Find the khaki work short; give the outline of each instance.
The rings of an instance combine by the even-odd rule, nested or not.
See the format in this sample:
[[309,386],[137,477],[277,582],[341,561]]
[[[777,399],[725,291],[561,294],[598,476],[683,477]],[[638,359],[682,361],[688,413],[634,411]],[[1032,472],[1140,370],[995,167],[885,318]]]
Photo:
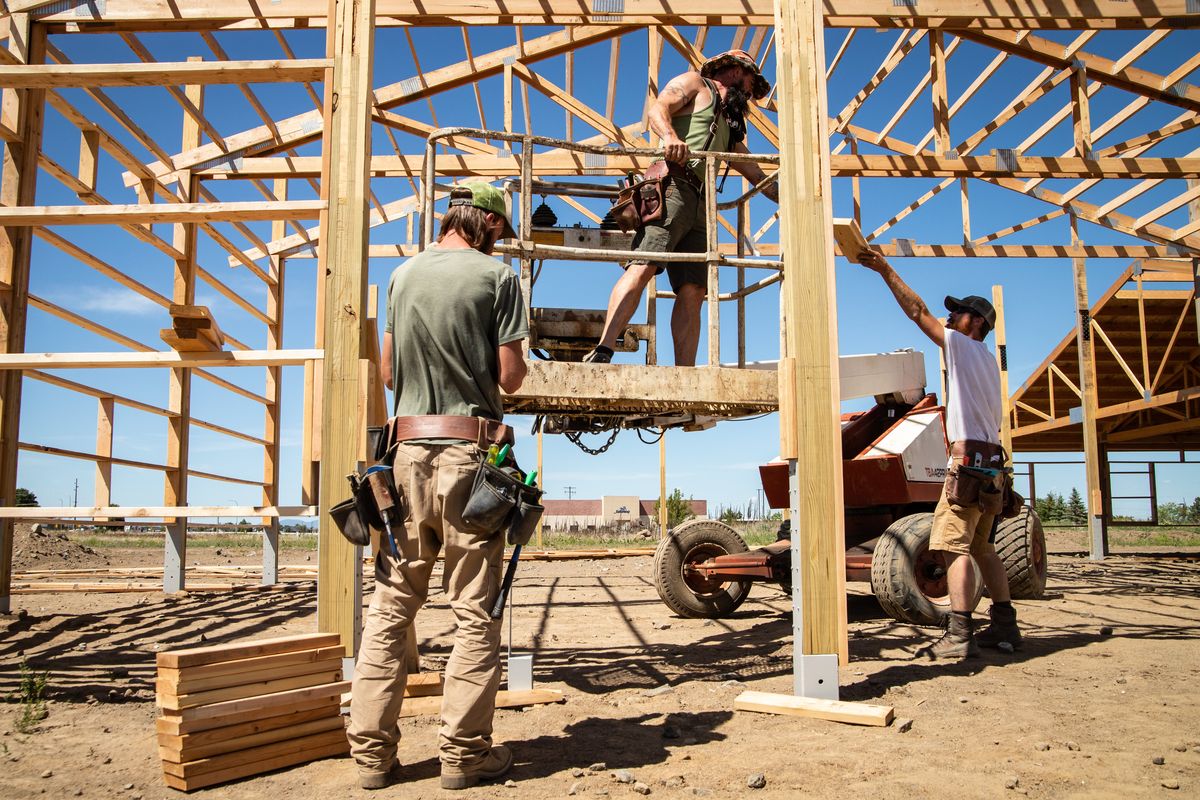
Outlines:
[[[965,506],[950,502],[947,495],[947,488],[945,483],[935,511],[929,549],[977,557],[996,553],[994,546],[989,540],[996,514],[984,513],[976,503]],[[1003,478],[997,478],[995,486],[1000,487]],[[951,470],[957,469],[952,465]]]

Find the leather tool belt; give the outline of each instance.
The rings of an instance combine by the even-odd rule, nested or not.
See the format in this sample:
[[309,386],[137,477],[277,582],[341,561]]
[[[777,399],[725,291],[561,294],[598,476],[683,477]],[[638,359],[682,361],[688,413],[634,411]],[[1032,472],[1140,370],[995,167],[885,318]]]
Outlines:
[[423,416],[397,416],[388,420],[386,441],[392,444],[417,439],[459,439],[475,443],[483,450],[491,444],[513,444],[515,440],[513,428],[502,423],[478,417],[447,415],[427,415]]
[[973,468],[998,469],[1004,469],[1007,458],[1004,448],[1000,445],[983,441],[969,440],[962,440],[952,443],[950,453],[951,463]]
[[667,174],[672,178],[686,183],[693,187],[698,193],[703,194],[704,188],[704,184],[700,177],[689,167],[685,165],[672,162],[664,162],[666,165]]

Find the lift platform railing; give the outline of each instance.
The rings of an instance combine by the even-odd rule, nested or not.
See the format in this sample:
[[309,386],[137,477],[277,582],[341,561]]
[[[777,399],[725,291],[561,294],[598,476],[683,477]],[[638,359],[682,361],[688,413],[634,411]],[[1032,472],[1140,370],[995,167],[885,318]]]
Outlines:
[[[645,260],[648,254],[631,250],[561,246],[534,241],[531,221],[534,194],[610,199],[615,201],[619,189],[599,184],[534,180],[535,147],[541,146],[591,155],[663,158],[663,149],[591,145],[544,137],[473,128],[439,128],[428,135],[422,178],[420,241],[422,248],[434,240],[434,207],[438,193],[448,193],[452,187],[436,182],[437,143],[453,136],[520,144],[520,177],[506,182],[506,188],[518,194],[517,242],[496,246],[497,253],[519,259],[522,291],[528,308],[533,309],[534,262],[549,259],[615,262]],[[663,263],[703,263],[707,265],[708,363],[720,365],[720,303],[737,303],[738,331],[738,366],[746,366],[746,297],[782,280],[782,260],[749,256],[755,239],[749,229],[749,201],[764,189],[767,180],[728,202],[716,202],[718,165],[722,163],[751,162],[778,169],[779,155],[705,151],[696,151],[692,155],[705,161],[705,209],[706,251],[685,253],[655,253],[652,260]],[[730,225],[717,212],[736,209],[737,223],[733,231],[736,243],[733,254],[722,253],[718,243],[718,224]],[[659,291],[653,281],[647,294],[647,323],[653,327],[656,317],[655,300],[674,298],[673,292]],[[737,269],[737,290],[721,293],[719,289],[719,269],[724,267]],[[768,269],[772,274],[751,284],[746,281],[746,269]],[[655,364],[657,359],[653,339],[647,345],[646,364]]]

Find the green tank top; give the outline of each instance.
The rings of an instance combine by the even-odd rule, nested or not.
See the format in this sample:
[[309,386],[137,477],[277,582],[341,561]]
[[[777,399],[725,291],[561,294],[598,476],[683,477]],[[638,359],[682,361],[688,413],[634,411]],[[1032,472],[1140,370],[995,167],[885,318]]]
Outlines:
[[[687,143],[690,150],[727,151],[729,143],[729,126],[723,116],[718,124],[712,141],[706,149],[704,146],[716,112],[719,95],[716,85],[710,80],[704,79],[710,91],[710,103],[706,108],[695,110],[690,114],[676,116],[672,118],[672,126],[678,137]],[[703,183],[704,177],[704,159],[690,159],[688,165]]]

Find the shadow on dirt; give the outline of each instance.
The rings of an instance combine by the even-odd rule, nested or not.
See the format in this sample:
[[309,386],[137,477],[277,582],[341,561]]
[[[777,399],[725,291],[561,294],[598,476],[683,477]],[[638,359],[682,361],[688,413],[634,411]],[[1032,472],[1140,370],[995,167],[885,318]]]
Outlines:
[[[559,732],[511,742],[515,760],[510,776],[519,781],[558,775],[570,768],[587,769],[594,764],[603,763],[604,768],[587,774],[598,778],[606,785],[613,782],[609,771],[620,769],[635,769],[667,761],[671,754],[667,747],[696,746],[726,740],[726,735],[716,730],[733,716],[733,711],[681,712],[623,717],[588,717],[569,724]],[[403,766],[406,781],[436,778],[440,772],[440,764],[436,756]]]
[[311,618],[315,614],[316,596],[313,582],[285,583],[268,589],[255,587],[223,593],[192,593],[176,596],[144,595],[135,602],[100,613],[38,615],[33,611],[15,619],[0,642],[0,698],[18,691],[23,661],[35,672],[49,672],[45,698],[60,702],[83,702],[93,699],[109,702],[153,700],[156,651],[217,644],[258,636],[292,621]]

